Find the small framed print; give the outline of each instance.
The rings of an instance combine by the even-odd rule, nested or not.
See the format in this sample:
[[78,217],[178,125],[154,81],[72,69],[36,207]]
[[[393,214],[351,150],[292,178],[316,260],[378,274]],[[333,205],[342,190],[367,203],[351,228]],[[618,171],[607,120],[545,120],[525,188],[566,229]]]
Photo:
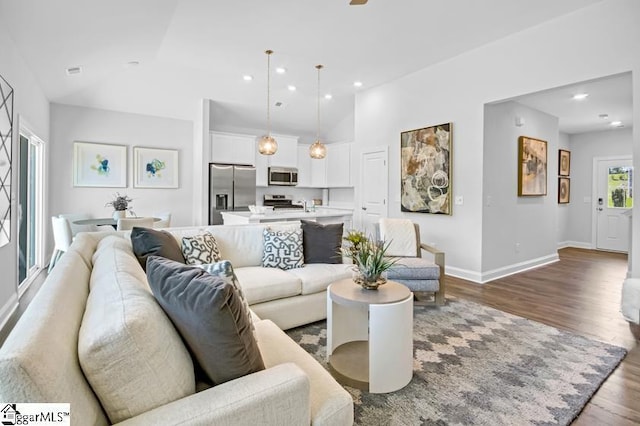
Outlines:
[[570,176],[570,158],[571,154],[570,151],[560,149],[559,153],[558,172],[559,176]]
[[76,187],[110,187],[123,188],[127,186],[127,147],[123,145],[100,144],[96,143],[78,142],[74,142],[73,179],[73,185]]
[[568,204],[570,201],[570,178],[564,177],[558,177],[558,204]]
[[143,188],[179,188],[178,179],[179,175],[178,164],[178,151],[176,150],[134,147],[134,187]]

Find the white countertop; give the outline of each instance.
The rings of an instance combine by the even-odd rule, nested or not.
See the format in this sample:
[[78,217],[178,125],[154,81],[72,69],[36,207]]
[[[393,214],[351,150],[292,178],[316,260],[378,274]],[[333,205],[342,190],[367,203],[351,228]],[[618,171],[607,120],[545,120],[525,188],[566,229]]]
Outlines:
[[225,215],[236,216],[249,219],[271,219],[276,220],[316,218],[331,217],[350,216],[354,213],[350,210],[342,209],[317,209],[316,211],[308,212],[303,212],[302,210],[296,211],[276,211],[265,214],[254,214],[250,212],[239,212],[235,211],[221,212],[223,216]]

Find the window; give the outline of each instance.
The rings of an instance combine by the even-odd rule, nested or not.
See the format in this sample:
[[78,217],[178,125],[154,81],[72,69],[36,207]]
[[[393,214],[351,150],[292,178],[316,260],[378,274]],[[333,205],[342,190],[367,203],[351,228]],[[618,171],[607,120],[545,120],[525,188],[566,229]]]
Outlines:
[[633,183],[633,172],[632,167],[610,167],[608,171],[608,208],[633,208],[633,197],[632,193]]
[[44,264],[43,259],[44,243],[43,208],[44,144],[36,135],[21,126],[19,137],[19,178],[18,223],[18,263],[19,285],[23,287],[37,274]]

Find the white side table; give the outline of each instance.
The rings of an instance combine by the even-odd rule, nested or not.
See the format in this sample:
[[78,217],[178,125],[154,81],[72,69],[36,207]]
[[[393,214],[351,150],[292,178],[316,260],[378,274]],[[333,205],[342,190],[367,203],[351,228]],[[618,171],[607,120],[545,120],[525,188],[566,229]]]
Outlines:
[[330,284],[327,293],[327,358],[332,374],[340,383],[375,393],[386,393],[401,389],[411,381],[413,374],[413,295],[407,287],[393,281],[389,281],[377,290],[364,290],[350,279],[345,279]]

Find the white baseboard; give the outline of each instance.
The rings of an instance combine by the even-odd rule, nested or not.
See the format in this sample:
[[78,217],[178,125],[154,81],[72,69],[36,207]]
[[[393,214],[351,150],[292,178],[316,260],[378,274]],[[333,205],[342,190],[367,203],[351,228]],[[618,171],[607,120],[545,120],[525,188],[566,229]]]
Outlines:
[[16,294],[12,294],[8,301],[0,309],[0,330],[4,329],[8,320],[14,313],[18,307],[18,298]]
[[549,255],[538,258],[525,261],[484,272],[479,273],[474,271],[467,270],[460,268],[445,266],[446,275],[447,275],[475,282],[481,284],[497,279],[536,268],[541,266],[559,261],[559,257],[557,253],[554,253]]
[[566,241],[562,242],[558,242],[558,249],[566,248],[570,247],[574,248],[587,249],[595,249],[593,248],[591,243],[574,241]]
[[445,275],[454,277],[470,281],[477,283],[481,283],[481,274],[475,271],[459,268],[447,266],[445,268]]

